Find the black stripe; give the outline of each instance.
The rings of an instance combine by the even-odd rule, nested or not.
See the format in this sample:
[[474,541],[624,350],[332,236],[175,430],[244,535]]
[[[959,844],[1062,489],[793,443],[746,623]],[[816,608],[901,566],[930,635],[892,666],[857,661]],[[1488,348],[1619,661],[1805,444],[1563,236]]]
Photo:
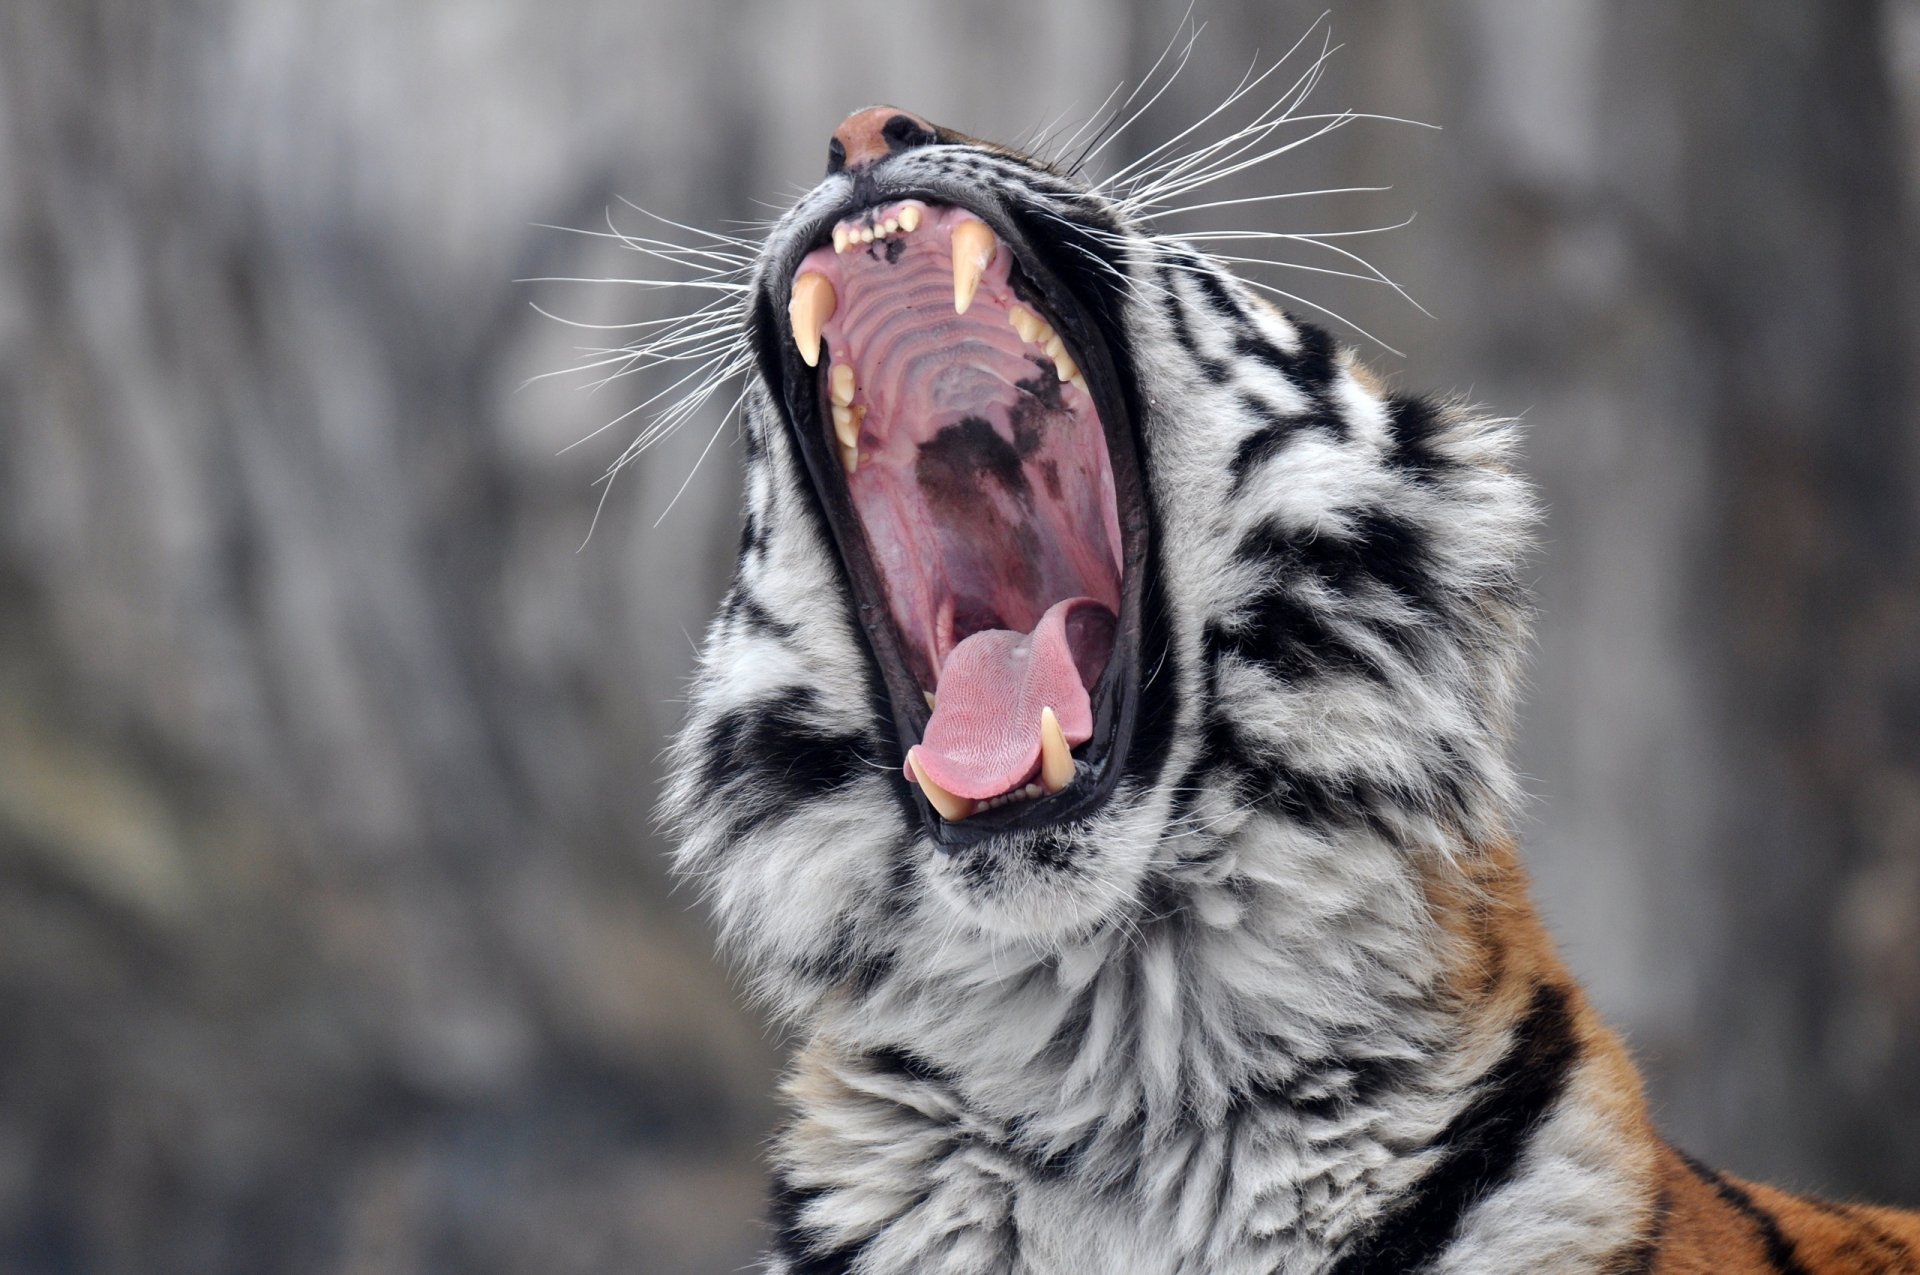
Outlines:
[[1770,1269],[1782,1275],[1812,1275],[1799,1260],[1794,1246],[1781,1231],[1775,1216],[1763,1208],[1740,1186],[1683,1152],[1679,1152],[1681,1159],[1700,1180],[1712,1188],[1721,1200],[1751,1223],[1764,1249]]
[[1250,326],[1236,336],[1236,353],[1271,368],[1307,397],[1309,406],[1302,412],[1284,416],[1269,408],[1261,412],[1261,402],[1244,395],[1242,403],[1267,423],[1241,440],[1230,466],[1233,492],[1237,494],[1255,468],[1278,452],[1302,429],[1315,429],[1338,441],[1350,438],[1351,428],[1332,400],[1332,386],[1336,372],[1334,343],[1328,332],[1290,317],[1299,334],[1299,352],[1289,355]]
[[874,742],[857,734],[821,733],[812,719],[818,700],[812,689],[794,687],[760,702],[725,713],[707,727],[702,783],[710,793],[729,793],[727,814],[735,814],[734,835],[742,835],[801,801],[818,799],[870,773],[864,757],[877,752]]
[[751,510],[744,517],[736,564],[737,569],[744,564],[746,559],[763,551],[765,547],[766,540],[761,521]]
[[1905,1271],[1920,1271],[1920,1257],[1904,1239],[1887,1231],[1874,1219],[1855,1207],[1807,1197],[1798,1197],[1808,1205],[1851,1224],[1870,1242],[1903,1264],[1897,1269]]
[[953,1082],[947,1074],[919,1055],[901,1046],[888,1046],[866,1052],[866,1060],[874,1071],[914,1082],[951,1088]]
[[1239,560],[1257,564],[1271,564],[1276,570],[1309,572],[1329,588],[1349,597],[1361,596],[1371,584],[1385,589],[1410,606],[1432,613],[1443,613],[1446,598],[1435,582],[1435,558],[1427,535],[1410,523],[1378,508],[1349,512],[1350,525],[1348,531],[1292,531],[1268,519],[1246,535],[1235,549]]
[[754,635],[768,635],[784,641],[791,641],[798,634],[795,625],[775,618],[756,597],[743,586],[736,585],[723,603],[723,612],[729,621],[739,629]]
[[1446,415],[1429,400],[1413,396],[1395,396],[1387,400],[1387,426],[1394,447],[1388,454],[1388,461],[1418,483],[1431,483],[1461,467],[1458,463],[1440,453],[1433,440],[1447,424]]
[[1237,399],[1248,415],[1265,423],[1240,439],[1229,465],[1232,492],[1238,494],[1253,471],[1287,446],[1302,430],[1316,430],[1336,440],[1344,439],[1346,432],[1346,424],[1336,416],[1311,413],[1288,413],[1252,391],[1242,391]]
[[1304,681],[1332,672],[1356,673],[1383,685],[1390,682],[1386,671],[1374,655],[1336,630],[1328,618],[1281,586],[1273,586],[1248,599],[1243,620],[1232,628],[1215,620],[1203,629],[1203,650],[1210,661],[1229,653],[1264,667],[1285,681]]
[[1222,384],[1230,379],[1231,371],[1226,362],[1208,355],[1202,350],[1187,318],[1187,303],[1181,295],[1178,272],[1164,265],[1157,269],[1157,281],[1160,287],[1162,308],[1176,340],[1185,352],[1201,369],[1213,384]]
[[1250,324],[1250,320],[1236,298],[1231,293],[1224,281],[1211,265],[1202,259],[1195,259],[1194,268],[1186,273],[1197,282],[1202,296],[1219,316],[1242,325]]
[[1332,1275],[1418,1271],[1445,1252],[1471,1209],[1511,1181],[1540,1124],[1557,1104],[1580,1052],[1565,990],[1545,983],[1536,989],[1527,1015],[1516,1028],[1508,1052],[1485,1075],[1468,1104],[1432,1145],[1440,1152],[1438,1163],[1382,1220],[1342,1255]]
[[783,1178],[775,1177],[770,1194],[770,1219],[774,1234],[774,1254],[787,1262],[790,1275],[848,1275],[864,1246],[864,1242],[827,1249],[819,1248],[817,1233],[800,1223],[800,1215],[807,1205],[823,1193],[817,1190],[796,1187]]

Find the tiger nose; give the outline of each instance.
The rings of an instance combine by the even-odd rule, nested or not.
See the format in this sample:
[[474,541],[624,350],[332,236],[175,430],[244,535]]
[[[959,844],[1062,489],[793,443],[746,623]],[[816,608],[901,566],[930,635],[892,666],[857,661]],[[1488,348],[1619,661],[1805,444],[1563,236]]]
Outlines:
[[869,165],[891,154],[935,143],[938,139],[937,129],[923,118],[885,105],[867,108],[850,115],[835,130],[829,145],[828,175]]

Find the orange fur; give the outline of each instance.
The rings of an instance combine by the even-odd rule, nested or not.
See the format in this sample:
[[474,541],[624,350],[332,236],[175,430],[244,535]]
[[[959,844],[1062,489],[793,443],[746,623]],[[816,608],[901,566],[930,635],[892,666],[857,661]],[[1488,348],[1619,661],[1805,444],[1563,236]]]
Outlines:
[[1533,989],[1543,982],[1563,988],[1574,1015],[1582,1057],[1570,1091],[1616,1129],[1621,1146],[1646,1186],[1636,1229],[1640,1241],[1617,1256],[1609,1275],[1736,1275],[1743,1272],[1781,1272],[1792,1275],[1920,1275],[1920,1212],[1827,1203],[1716,1173],[1664,1143],[1646,1110],[1639,1074],[1622,1042],[1600,1019],[1565,968],[1530,901],[1526,877],[1511,843],[1487,847],[1464,862],[1435,866],[1426,889],[1436,920],[1455,945],[1450,986],[1474,1032],[1490,1042],[1503,1040],[1525,1013]]

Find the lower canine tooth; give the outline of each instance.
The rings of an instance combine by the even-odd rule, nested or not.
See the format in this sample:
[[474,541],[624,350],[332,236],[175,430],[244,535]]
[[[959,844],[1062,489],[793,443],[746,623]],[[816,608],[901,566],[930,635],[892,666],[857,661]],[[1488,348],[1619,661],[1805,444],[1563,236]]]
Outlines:
[[809,367],[817,366],[823,325],[837,309],[837,297],[831,282],[820,272],[806,271],[795,280],[790,297],[789,316],[796,344],[803,359]]
[[908,764],[928,801],[947,822],[959,822],[975,812],[976,804],[973,800],[947,792],[932,780],[921,767],[916,756],[917,748],[908,752]]
[[1043,790],[1049,794],[1060,792],[1073,780],[1074,764],[1071,751],[1058,720],[1051,707],[1043,707],[1040,728],[1041,760],[1040,780]]
[[955,225],[950,236],[954,277],[954,297],[956,313],[965,314],[970,306],[983,273],[992,262],[996,252],[996,241],[993,232],[984,222],[967,219]]

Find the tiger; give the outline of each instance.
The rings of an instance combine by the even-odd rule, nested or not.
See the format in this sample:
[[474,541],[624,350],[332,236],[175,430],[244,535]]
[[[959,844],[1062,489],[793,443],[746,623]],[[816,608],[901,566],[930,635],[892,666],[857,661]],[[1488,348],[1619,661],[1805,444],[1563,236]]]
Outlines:
[[677,871],[704,891],[725,949],[799,1041],[782,1088],[792,1113],[772,1143],[769,1271],[782,1275],[1210,1275],[1393,1272],[1920,1272],[1920,1214],[1799,1197],[1708,1168],[1656,1132],[1633,1060],[1563,964],[1532,903],[1515,836],[1519,788],[1508,755],[1530,618],[1522,568],[1539,514],[1517,461],[1517,425],[1456,399],[1395,392],[1326,330],[1279,306],[1194,243],[1145,229],[1137,202],[1056,162],[881,106],[854,112],[831,133],[825,177],[768,228],[741,291],[743,525],[732,582],[704,640],[662,802]]

